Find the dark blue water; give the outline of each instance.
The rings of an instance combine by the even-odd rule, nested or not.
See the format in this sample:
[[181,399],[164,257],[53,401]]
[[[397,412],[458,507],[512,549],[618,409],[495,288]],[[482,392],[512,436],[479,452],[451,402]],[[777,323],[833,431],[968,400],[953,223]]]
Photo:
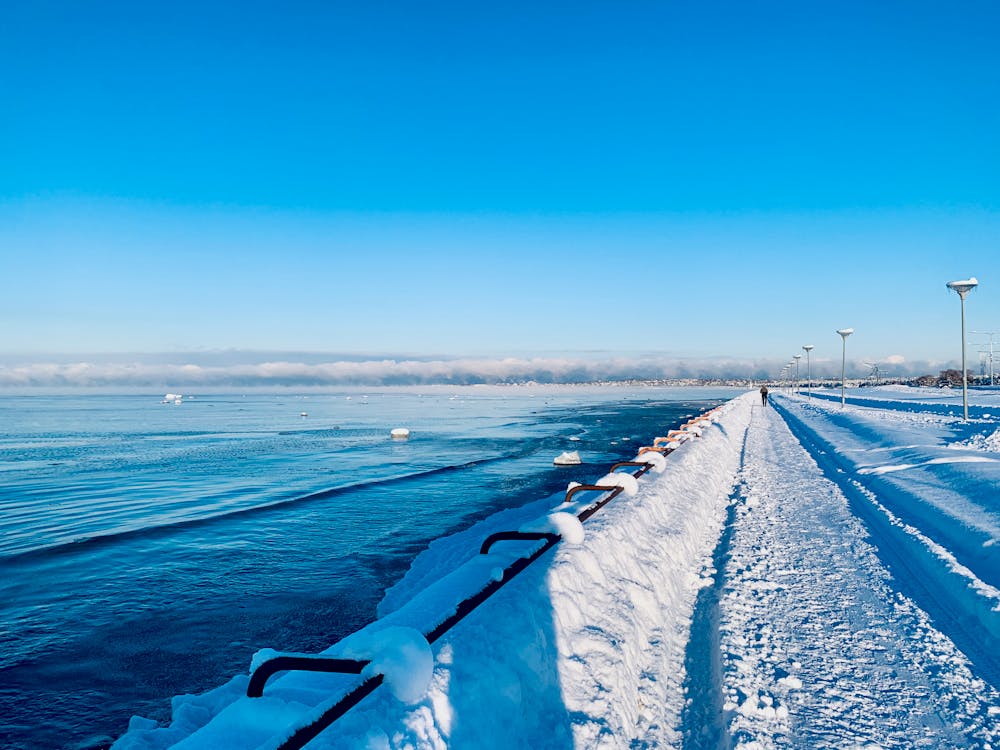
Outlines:
[[[152,396],[0,397],[0,746],[7,748],[102,748],[123,732],[132,713],[167,720],[171,695],[208,690],[247,668],[253,652],[265,646],[297,651],[319,650],[372,620],[378,601],[428,543],[503,508],[517,506],[565,488],[568,481],[598,478],[612,461],[633,456],[637,447],[727,394],[700,389],[463,389],[430,392],[376,391],[365,394],[208,396],[169,405]],[[569,469],[551,466],[555,454],[577,448],[586,464]],[[402,425],[413,430],[409,441],[390,440],[389,430]]]

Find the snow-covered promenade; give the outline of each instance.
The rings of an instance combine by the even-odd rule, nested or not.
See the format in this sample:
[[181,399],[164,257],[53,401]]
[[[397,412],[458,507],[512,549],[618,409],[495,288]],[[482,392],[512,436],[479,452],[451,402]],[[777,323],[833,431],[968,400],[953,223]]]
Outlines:
[[[659,465],[578,528],[571,508],[552,498],[498,514],[459,534],[439,540],[417,558],[407,576],[385,596],[376,623],[330,648],[328,655],[381,660],[387,682],[309,744],[309,748],[433,748],[1000,747],[1000,405],[978,395],[976,418],[968,424],[951,415],[939,395],[925,391],[917,412],[910,393],[878,388],[866,406],[842,406],[832,398],[777,393],[766,408],[754,392],[728,402]],[[246,698],[247,677],[241,676],[208,694],[175,698],[173,723],[165,728],[137,718],[115,748],[278,748],[294,726],[321,712],[363,678],[290,672],[269,682],[262,698]],[[480,556],[480,542],[494,531],[518,528],[559,531],[563,540],[432,645],[418,637],[446,610],[522,553],[507,541]]]

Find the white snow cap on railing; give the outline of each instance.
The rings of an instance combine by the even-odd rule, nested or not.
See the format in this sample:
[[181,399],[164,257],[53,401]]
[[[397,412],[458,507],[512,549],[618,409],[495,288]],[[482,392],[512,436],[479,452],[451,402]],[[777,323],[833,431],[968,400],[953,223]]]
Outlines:
[[343,644],[339,655],[348,658],[371,661],[362,673],[365,678],[382,673],[386,685],[394,696],[403,703],[412,704],[419,702],[427,693],[433,674],[433,653],[427,639],[415,628],[392,626],[373,632],[360,631],[347,639]]
[[651,464],[651,471],[658,473],[662,473],[666,468],[666,460],[663,455],[655,451],[647,451],[638,455],[635,460],[641,462]]
[[522,526],[519,530],[523,532],[546,533],[558,533],[567,544],[582,544],[585,534],[583,526],[575,514],[561,511],[556,511]]
[[638,483],[635,477],[627,473],[610,473],[595,483],[600,486],[619,486],[623,488],[624,494],[632,496],[638,493]]

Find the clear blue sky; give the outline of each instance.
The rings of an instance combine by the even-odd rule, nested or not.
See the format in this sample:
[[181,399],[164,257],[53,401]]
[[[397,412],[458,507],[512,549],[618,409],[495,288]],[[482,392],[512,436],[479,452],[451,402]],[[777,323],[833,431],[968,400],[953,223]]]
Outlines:
[[840,356],[836,327],[854,325],[857,356],[939,360],[957,355],[958,303],[943,282],[975,273],[983,284],[969,302],[970,328],[1000,328],[1000,6],[994,2],[472,3],[59,3],[17,0],[4,6],[0,36],[0,353],[178,351],[223,348],[482,355],[590,350],[787,358],[806,342]]

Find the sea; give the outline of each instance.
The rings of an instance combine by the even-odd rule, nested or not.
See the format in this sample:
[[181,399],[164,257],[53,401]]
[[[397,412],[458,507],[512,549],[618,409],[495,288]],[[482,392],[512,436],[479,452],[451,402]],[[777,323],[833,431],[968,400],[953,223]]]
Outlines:
[[[434,539],[461,530],[490,514],[558,493],[571,481],[591,481],[685,419],[736,394],[732,389],[613,386],[521,386],[356,389],[312,393],[107,394],[0,394],[0,747],[17,750],[105,748],[124,732],[132,714],[169,722],[171,696],[208,690],[247,670],[254,652],[264,647],[303,652],[319,651],[373,620],[382,594],[403,576],[414,557]],[[582,455],[579,466],[555,467],[552,458],[571,449]],[[391,438],[394,427],[410,429],[409,439]]]

